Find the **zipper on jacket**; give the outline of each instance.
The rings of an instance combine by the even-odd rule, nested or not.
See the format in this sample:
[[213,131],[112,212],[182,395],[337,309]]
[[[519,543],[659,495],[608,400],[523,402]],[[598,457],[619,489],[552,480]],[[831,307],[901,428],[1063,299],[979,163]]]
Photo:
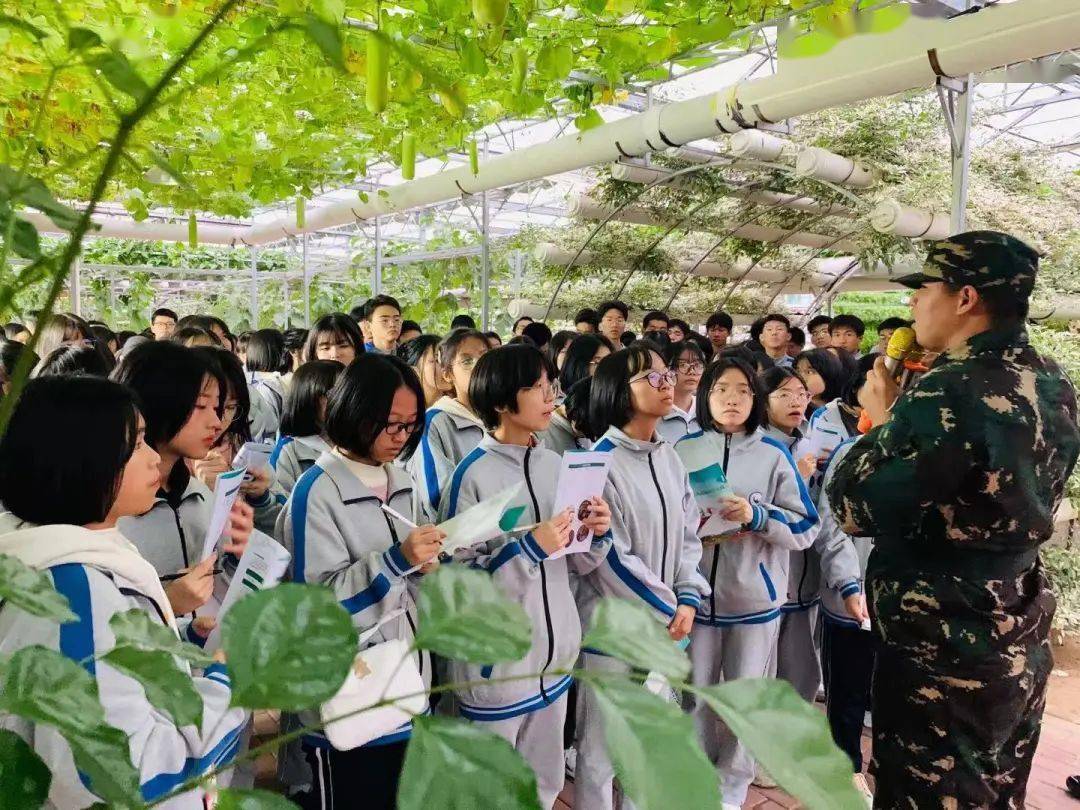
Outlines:
[[[391,535],[393,544],[396,546],[400,545],[398,535],[395,527],[389,515],[380,508],[380,512],[385,520]],[[409,612],[408,604],[406,606],[405,613],[405,617],[410,628],[413,638],[415,638],[416,632],[416,626]],[[423,650],[417,650],[418,664],[418,670],[421,677],[423,677]],[[392,498],[387,498],[388,502]]]
[[[542,591],[542,597],[548,640],[548,651],[546,660],[541,670],[539,679],[541,695],[546,703],[550,703],[543,680],[543,673],[547,671],[553,659],[554,653],[554,632],[550,609],[545,568],[542,561],[539,565]],[[529,467],[529,460],[531,453],[531,448],[527,448],[524,457],[524,474],[526,483],[533,506],[535,522],[541,522],[538,501],[533,488]]]
[[[710,594],[711,616],[715,617],[716,613],[716,608],[715,583],[718,567],[719,557],[718,548],[714,547],[713,551],[714,557],[712,563],[710,578],[711,593]],[[731,434],[725,433],[725,443],[722,468],[726,479],[730,457],[730,450]]]
[[666,581],[666,565],[668,550],[668,519],[666,502],[655,470],[652,453],[650,450],[647,457],[651,476],[659,498],[661,508],[663,532],[661,568],[661,581]]

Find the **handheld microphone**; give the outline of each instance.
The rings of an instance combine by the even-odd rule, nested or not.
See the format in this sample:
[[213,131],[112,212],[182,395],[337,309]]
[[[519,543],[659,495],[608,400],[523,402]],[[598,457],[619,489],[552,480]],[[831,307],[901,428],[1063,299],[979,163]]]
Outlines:
[[915,331],[908,327],[899,327],[891,335],[885,351],[885,366],[889,373],[895,376],[900,369],[907,355],[917,347]]

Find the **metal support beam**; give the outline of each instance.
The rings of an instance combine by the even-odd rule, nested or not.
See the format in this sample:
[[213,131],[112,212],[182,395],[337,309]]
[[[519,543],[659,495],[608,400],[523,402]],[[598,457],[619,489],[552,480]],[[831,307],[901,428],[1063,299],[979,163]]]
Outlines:
[[382,269],[383,265],[382,248],[381,217],[374,218],[374,259],[370,284],[372,297],[380,294],[382,283]]
[[[489,230],[490,224],[489,193],[486,189],[481,196],[482,211],[481,216],[481,253],[480,257],[481,315],[482,329],[487,332],[490,328],[490,235]],[[486,162],[488,156],[488,143],[485,139],[483,158]]]
[[250,249],[251,256],[250,279],[249,327],[252,331],[258,328],[259,312],[258,303],[257,263],[258,249],[254,245]]
[[938,81],[937,91],[950,141],[950,157],[952,177],[952,188],[950,212],[950,229],[952,233],[964,232],[967,225],[966,213],[970,175],[971,137],[974,100],[975,77],[968,73],[960,82]]
[[302,244],[302,282],[304,310],[304,319],[305,327],[310,328],[312,322],[311,317],[311,297],[310,292],[311,278],[308,260],[308,235],[304,233]]

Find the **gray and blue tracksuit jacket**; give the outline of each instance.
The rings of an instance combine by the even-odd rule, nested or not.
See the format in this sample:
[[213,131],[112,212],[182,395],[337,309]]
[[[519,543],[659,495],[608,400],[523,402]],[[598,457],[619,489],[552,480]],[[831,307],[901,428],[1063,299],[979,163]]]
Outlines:
[[275,495],[287,499],[301,475],[314,465],[320,456],[332,448],[321,436],[310,436],[296,437],[283,435],[278,440],[268,461],[275,474]]
[[708,544],[701,559],[701,571],[711,588],[711,596],[700,604],[696,623],[716,627],[767,622],[778,618],[786,597],[790,553],[801,551],[813,542],[819,528],[819,517],[809,493],[786,446],[761,432],[728,434],[710,430],[689,435],[679,442],[676,449],[703,442],[720,463],[734,492],[751,502],[753,516],[745,535]]
[[[782,613],[809,609],[818,603],[820,586],[820,562],[815,549],[812,545],[799,551],[790,552],[788,569],[787,598],[781,609]],[[790,436],[772,425],[765,428],[765,434],[784,445],[792,456],[796,460],[807,451],[809,445],[804,432],[807,427],[805,422],[802,428],[796,428]],[[805,482],[809,490],[809,482]],[[811,498],[815,494],[811,490]]]
[[548,429],[536,434],[536,438],[541,446],[560,455],[569,450],[576,450],[589,449],[593,443],[586,438],[578,436],[567,418],[558,409],[551,414],[551,421]]
[[[502,720],[533,712],[553,703],[569,689],[573,677],[548,673],[572,668],[579,656],[582,627],[570,586],[569,570],[586,574],[602,561],[611,538],[595,540],[592,551],[551,559],[530,533],[511,532],[488,542],[455,552],[454,560],[489,573],[501,592],[524,608],[532,624],[532,646],[521,660],[485,666],[449,661],[450,681],[479,683],[456,692],[461,716],[474,721]],[[552,518],[561,456],[544,448],[503,444],[487,434],[453,471],[440,504],[440,523],[518,482],[524,484],[510,507],[525,507],[518,523],[525,526]],[[487,679],[511,677],[539,673],[536,678],[485,685]]]
[[250,404],[250,431],[254,442],[274,442],[277,436],[284,407],[286,392],[286,387],[281,375],[275,372],[247,372]]
[[[834,449],[842,442],[851,437],[851,433],[847,427],[841,413],[841,399],[836,399],[817,409],[811,416],[809,420],[809,428],[806,434],[809,444],[819,448]],[[812,480],[811,489],[816,494],[824,467],[823,463],[819,463],[819,470]]]
[[823,483],[818,495],[817,506],[822,519],[822,526],[813,546],[820,558],[821,574],[821,608],[825,620],[842,626],[858,628],[860,624],[849,615],[844,604],[844,599],[863,590],[868,559],[874,544],[874,537],[854,537],[843,532],[833,514],[825,488],[840,462],[850,449],[857,437],[853,437],[842,444],[834,451],[827,464]]
[[405,465],[414,483],[415,512],[422,522],[435,522],[440,506],[440,498],[447,481],[458,463],[478,444],[485,434],[481,420],[454,399],[445,396],[426,411],[424,432],[418,447]]
[[[147,700],[142,684],[97,658],[116,644],[108,622],[114,614],[138,609],[167,626],[161,606],[119,574],[99,567],[71,562],[45,568],[57,591],[65,597],[78,619],[64,624],[30,615],[10,603],[0,606],[0,656],[5,657],[27,647],[40,646],[57,651],[80,665],[94,678],[106,721],[127,735],[132,764],[138,772],[143,800],[152,801],[167,795],[189,779],[232,761],[240,750],[242,733],[249,719],[246,710],[230,707],[231,687],[225,664],[214,664],[195,676],[185,662],[177,661],[194,686],[202,705],[202,726],[178,726]],[[82,808],[100,802],[88,778],[76,768],[69,744],[53,727],[10,714],[0,713],[0,727],[15,732],[32,747],[53,773],[47,806],[58,808]],[[203,790],[190,790],[160,805],[167,810],[203,810]]]
[[[400,547],[412,528],[383,511],[379,497],[365,486],[337,455],[327,451],[300,478],[279,518],[275,536],[292,553],[292,581],[327,585],[351,615],[358,634],[374,627],[384,617],[400,607],[406,612],[383,625],[368,642],[366,647],[397,638],[412,643],[417,619],[416,596],[420,574],[406,574],[410,567]],[[412,483],[405,472],[390,464],[384,466],[388,476],[387,505],[404,515],[410,515],[412,507]],[[409,738],[411,733],[411,723],[366,744],[373,747]],[[427,652],[418,652],[417,665],[426,685],[430,685],[431,663]],[[330,746],[324,735],[317,733],[306,736],[303,742],[317,748]],[[300,713],[306,725],[318,722],[317,713]]]
[[583,626],[588,626],[594,608],[600,598],[612,596],[642,603],[656,611],[658,619],[669,622],[679,605],[697,606],[710,594],[708,583],[698,570],[702,549],[697,533],[699,514],[685,467],[670,445],[657,437],[648,442],[634,440],[613,425],[594,446],[593,450],[611,453],[612,461],[603,495],[611,510],[612,544],[600,565],[590,573],[579,578],[578,599]]
[[683,411],[674,405],[671,411],[658,422],[656,430],[660,437],[672,445],[688,434],[698,432],[700,428],[695,413]]

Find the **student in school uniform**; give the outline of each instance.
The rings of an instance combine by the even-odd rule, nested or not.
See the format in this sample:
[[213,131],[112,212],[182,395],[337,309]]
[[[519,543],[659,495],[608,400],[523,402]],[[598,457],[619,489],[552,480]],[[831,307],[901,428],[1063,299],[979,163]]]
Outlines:
[[[598,366],[591,383],[590,420],[594,430],[604,432],[593,449],[612,454],[604,497],[611,510],[612,545],[598,568],[579,579],[578,604],[583,626],[587,627],[598,600],[609,595],[646,605],[665,626],[674,641],[682,641],[692,629],[696,608],[709,593],[709,585],[697,569],[702,547],[697,536],[698,513],[686,470],[672,447],[657,435],[657,425],[673,404],[676,375],[649,343],[636,343],[605,358]],[[587,687],[579,694],[574,806],[596,810],[610,810],[614,772],[603,740],[603,723],[595,697]],[[628,666],[610,657],[584,650],[581,657],[585,670],[628,672]]]
[[[787,583],[787,600],[781,607],[781,619],[775,663],[775,675],[789,681],[799,694],[810,703],[814,700],[821,682],[821,673],[817,649],[814,639],[818,613],[818,593],[820,585],[820,564],[813,546],[790,552]],[[816,469],[816,459],[807,452],[804,412],[809,399],[809,391],[800,377],[789,368],[775,367],[758,376],[766,402],[766,435],[780,442],[793,457],[804,482],[808,482]]]
[[314,360],[300,365],[293,374],[293,381],[286,398],[281,424],[281,435],[270,457],[269,463],[275,474],[275,496],[288,498],[301,475],[316,462],[319,457],[330,448],[325,435],[325,418],[329,393],[345,368],[342,363],[332,360]]
[[291,358],[286,349],[283,335],[275,329],[262,329],[252,332],[249,338],[244,364],[249,376],[248,380],[251,404],[251,433],[254,440],[260,442],[276,442],[286,391],[281,374],[283,369],[287,371],[291,366]]
[[565,356],[558,378],[561,396],[557,397],[556,406],[547,429],[538,433],[537,437],[543,446],[560,454],[573,449],[588,449],[593,442],[586,440],[581,431],[573,425],[568,416],[565,399],[578,382],[591,377],[600,361],[612,352],[609,341],[600,335],[583,334],[571,340],[566,349]]
[[[509,506],[525,508],[520,524],[540,524],[529,531],[508,533],[486,543],[455,553],[454,560],[489,572],[502,592],[524,608],[531,622],[533,638],[529,652],[518,661],[482,667],[451,660],[449,667],[450,681],[475,684],[456,693],[459,714],[509,741],[536,772],[541,807],[551,808],[565,781],[563,734],[571,676],[563,673],[575,666],[580,648],[581,624],[571,590],[569,572],[587,573],[602,560],[608,543],[609,509],[601,497],[593,497],[588,517],[581,522],[597,537],[590,552],[549,558],[568,544],[572,530],[570,510],[554,514],[554,503],[561,462],[558,454],[536,445],[534,434],[547,426],[555,406],[555,367],[546,355],[533,346],[519,344],[495,348],[480,358],[470,381],[469,400],[490,431],[454,470],[439,510],[445,520],[516,483],[522,484],[518,496]],[[537,673],[538,678],[485,685],[485,680]]]
[[439,511],[441,491],[454,468],[481,440],[485,432],[482,422],[472,408],[469,398],[469,381],[477,362],[490,348],[482,332],[464,328],[452,332],[439,346],[440,373],[445,384],[452,387],[454,394],[445,396],[427,408],[422,439],[416,451],[407,455],[406,467],[413,479],[418,514],[426,520],[434,520]]
[[220,393],[228,387],[217,365],[199,351],[166,341],[141,344],[126,355],[113,374],[113,379],[135,390],[146,425],[146,440],[159,455],[161,486],[151,508],[141,515],[121,517],[119,527],[166,581],[165,591],[177,616],[191,613],[206,603],[215,589],[214,565],[220,565],[219,586],[226,586],[253,528],[253,508],[239,497],[233,508],[226,531],[229,538],[219,553],[200,560],[204,538],[212,516],[213,497],[209,488],[190,473],[186,461],[203,460],[220,436],[222,424],[223,400]]
[[309,362],[313,360],[335,360],[347,366],[357,357],[365,353],[365,340],[355,319],[344,313],[330,313],[319,318],[311,328],[301,353],[302,362]]
[[[423,395],[417,377],[403,361],[390,355],[363,354],[344,370],[328,397],[325,429],[330,448],[299,479],[279,520],[277,537],[292,553],[292,580],[329,586],[353,618],[358,634],[378,627],[366,646],[394,639],[413,640],[417,621],[416,592],[419,578],[436,566],[443,534],[431,524],[415,528],[384,510],[384,505],[407,517],[412,513],[412,483],[405,472],[392,463],[403,450],[418,443],[422,427]],[[335,751],[320,732],[304,736],[302,746],[313,775],[313,789],[298,799],[303,808],[327,808],[337,800],[361,802],[367,808],[393,808],[411,724],[407,724],[354,750]],[[431,682],[431,662],[427,652],[418,652],[416,663],[426,684]],[[307,723],[318,721],[317,712],[300,714]]]
[[676,372],[677,379],[674,390],[674,401],[671,409],[658,424],[657,429],[660,436],[673,445],[687,434],[697,432],[699,428],[694,410],[694,398],[706,364],[704,355],[700,347],[693,340],[669,344],[665,352],[665,359],[672,370]]
[[[153,568],[117,528],[118,520],[146,512],[154,501],[160,477],[157,454],[145,439],[143,421],[131,390],[103,378],[57,377],[30,381],[23,391],[0,445],[0,499],[9,511],[0,516],[0,552],[46,575],[76,617],[63,624],[27,613],[10,601],[0,604],[0,654],[5,659],[35,646],[58,652],[85,669],[95,681],[95,703],[100,703],[106,722],[127,738],[130,755],[145,801],[159,800],[189,779],[230,762],[236,755],[248,712],[231,706],[231,687],[223,656],[197,676],[183,661],[175,678],[187,680],[201,708],[202,725],[178,726],[146,698],[142,685],[102,658],[116,643],[110,620],[118,614],[139,610],[164,632],[181,637],[174,612]],[[47,805],[59,808],[98,805],[93,778],[77,771],[69,743],[50,725],[0,711],[0,727],[20,736],[51,771]],[[206,796],[200,787],[171,798],[166,806],[180,810],[202,810]]]
[[[680,455],[700,454],[703,449],[720,461],[734,495],[724,501],[718,516],[736,525],[731,532],[708,537],[700,567],[712,594],[700,604],[690,648],[694,683],[703,686],[748,677],[765,677],[772,668],[780,622],[780,607],[785,601],[789,553],[810,546],[818,529],[818,514],[792,457],[785,445],[759,430],[765,419],[766,404],[753,369],[739,358],[721,357],[703,375],[696,403],[701,432],[687,436],[675,446]],[[755,774],[754,759],[702,701],[695,706],[694,717],[707,755],[717,766],[722,787],[724,808],[740,808]]]
[[[864,719],[869,708],[870,687],[875,658],[875,636],[868,628],[869,616],[864,592],[867,564],[875,538],[846,535],[839,527],[824,488],[859,433],[839,445],[828,460],[816,502],[823,524],[814,545],[821,566],[822,664],[826,697],[826,713],[834,741],[850,758],[853,764],[855,787],[868,798],[873,797],[863,773],[861,742]],[[872,354],[860,358],[857,372],[844,390],[843,400],[857,405],[869,371],[877,358]]]

